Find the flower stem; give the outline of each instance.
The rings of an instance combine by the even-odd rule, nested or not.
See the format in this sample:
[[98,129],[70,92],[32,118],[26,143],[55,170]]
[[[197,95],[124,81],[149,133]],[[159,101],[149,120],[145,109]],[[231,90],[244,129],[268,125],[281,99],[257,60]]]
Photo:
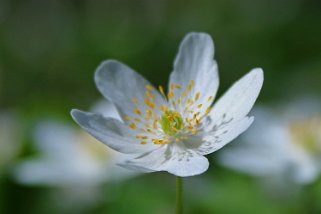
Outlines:
[[174,213],[178,214],[182,214],[183,212],[183,200],[182,196],[183,190],[183,184],[182,177],[178,177],[177,175],[176,180],[176,212]]

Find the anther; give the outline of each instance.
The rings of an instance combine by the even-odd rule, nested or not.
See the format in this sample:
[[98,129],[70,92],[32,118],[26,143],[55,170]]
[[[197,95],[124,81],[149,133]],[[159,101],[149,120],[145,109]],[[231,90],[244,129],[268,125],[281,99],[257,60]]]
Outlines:
[[136,104],[138,104],[138,100],[134,98],[132,98],[132,102]]
[[192,132],[193,135],[196,135],[197,134],[197,130],[195,129],[193,129]]
[[159,86],[159,91],[160,91],[162,95],[166,97],[162,86]]
[[205,112],[205,115],[209,114],[210,110],[210,107],[208,107]]
[[172,102],[173,107],[176,108],[176,105],[174,99]]
[[137,122],[141,122],[142,121],[138,118],[133,119]]
[[153,89],[152,86],[148,85],[146,85],[146,89],[150,91],[154,90]]
[[197,92],[194,99],[195,99],[196,102],[199,98],[200,94],[200,92]]
[[136,124],[135,123],[132,123],[128,126],[132,129],[135,130],[136,128]]
[[134,112],[140,116],[141,116],[141,114],[140,110],[139,110],[136,108],[134,108]]
[[181,86],[178,84],[177,84],[174,86],[178,89],[181,89]]

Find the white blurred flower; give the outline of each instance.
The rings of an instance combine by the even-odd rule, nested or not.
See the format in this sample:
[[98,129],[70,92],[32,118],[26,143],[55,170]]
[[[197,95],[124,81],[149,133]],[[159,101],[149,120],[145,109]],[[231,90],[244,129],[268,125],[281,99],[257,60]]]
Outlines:
[[249,117],[248,114],[258,96],[263,83],[263,71],[259,68],[254,69],[239,80],[212,106],[219,84],[217,65],[214,59],[214,46],[211,37],[204,33],[190,33],[183,39],[174,63],[174,69],[170,76],[169,93],[165,95],[163,88],[159,86],[159,92],[146,80],[140,75],[125,65],[115,60],[107,60],[100,65],[95,74],[96,84],[101,93],[115,104],[123,120],[117,120],[97,114],[75,110],[71,112],[73,118],[80,126],[97,139],[116,151],[127,154],[135,154],[137,157],[123,163],[124,167],[145,172],[166,171],[180,177],[197,175],[206,171],[210,164],[205,156],[218,150],[234,139],[248,128],[253,121],[253,117]]
[[321,109],[309,111],[315,105],[313,102],[306,101],[302,102],[297,102],[290,106],[284,106],[281,111],[276,111],[266,108],[258,108],[254,110],[253,114],[256,118],[256,124],[241,138],[242,142],[229,148],[227,148],[218,155],[221,164],[236,170],[255,176],[267,178],[272,178],[285,181],[289,180],[296,183],[303,184],[313,182],[318,176],[320,172],[321,156]]
[[[121,154],[110,149],[106,149],[104,145],[89,136],[80,129],[76,129],[61,122],[50,120],[40,122],[34,131],[34,142],[36,147],[39,151],[40,155],[31,159],[23,161],[15,167],[15,176],[18,181],[25,184],[34,185],[43,185],[63,187],[74,187],[78,188],[85,187],[94,187],[109,181],[118,181],[132,176],[136,174],[115,164],[123,159]],[[118,114],[111,104],[105,102],[97,104],[93,111],[108,115],[114,118],[119,118]]]
[[20,124],[19,124],[15,115],[11,113],[5,112],[1,112],[0,115],[0,174],[10,167],[10,166],[17,157],[21,147],[21,129]]

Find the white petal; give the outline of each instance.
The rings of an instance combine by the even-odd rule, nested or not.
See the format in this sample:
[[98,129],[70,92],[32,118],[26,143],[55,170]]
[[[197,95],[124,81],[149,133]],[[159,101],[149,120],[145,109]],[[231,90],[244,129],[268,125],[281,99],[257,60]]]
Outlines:
[[118,112],[117,111],[116,107],[109,101],[105,99],[102,99],[94,104],[90,110],[91,112],[96,113],[102,114],[103,116],[108,117],[114,118],[118,120],[122,120]]
[[155,150],[145,153],[131,160],[125,161],[124,163],[120,163],[119,165],[125,168],[133,170],[147,173],[148,172],[163,171],[167,164],[168,159],[169,159],[167,155],[165,155],[168,150],[168,145],[164,145],[159,148]]
[[297,183],[303,184],[307,184],[312,182],[316,180],[320,172],[319,160],[315,159],[312,155],[307,153],[305,150],[301,150],[300,148],[292,148],[290,160],[290,164],[288,167],[291,169],[293,178]]
[[204,172],[208,169],[209,165],[207,158],[201,155],[193,150],[185,148],[183,147],[185,146],[174,146],[171,152],[171,156],[172,158],[168,161],[168,165],[167,166],[166,171],[177,176],[183,177],[192,176],[200,174]]
[[224,119],[228,121],[237,121],[247,115],[251,109],[258,96],[262,86],[263,82],[263,71],[259,68],[254,69],[235,83],[233,85],[215,104],[212,109],[209,115],[212,121],[212,125],[207,128],[210,129],[218,122]]
[[84,129],[94,137],[111,148],[122,153],[141,153],[149,151],[153,149],[158,148],[156,146],[151,144],[147,145],[141,145],[138,139],[135,138],[136,132],[116,119],[110,118],[106,118],[101,115],[97,114],[84,112],[77,110],[72,110],[71,114],[74,120]]
[[[182,86],[182,89],[178,90],[175,90],[175,100],[186,90],[191,80],[195,81],[195,85],[191,92],[188,95],[186,99],[190,98],[193,99],[198,91],[201,95],[195,105],[202,103],[205,110],[208,106],[204,104],[210,105],[214,98],[216,94],[219,83],[219,81],[217,69],[217,65],[213,58],[214,58],[214,47],[213,42],[211,38],[208,34],[202,33],[189,33],[183,40],[180,46],[179,51],[176,57],[174,64],[174,69],[170,77],[170,84],[178,84]],[[212,97],[208,103],[207,100],[210,96]],[[186,103],[182,101],[182,106]]]
[[205,155],[209,154],[216,151],[224,146],[228,143],[235,139],[237,137],[242,133],[248,129],[248,128],[252,123],[254,119],[254,117],[245,117],[245,118],[238,121],[234,123],[230,124],[227,125],[217,129],[203,137],[203,141],[196,149],[200,154]]
[[59,158],[70,157],[70,153],[74,152],[76,149],[75,145],[75,141],[77,141],[76,134],[76,130],[66,124],[51,120],[43,120],[38,124],[33,132],[33,137],[35,146],[40,152],[48,154],[50,156],[59,156]]
[[242,172],[255,176],[269,176],[274,175],[281,176],[286,166],[285,158],[279,156],[278,151],[276,153],[272,153],[265,145],[258,141],[256,145],[252,145],[250,146],[245,142],[240,143],[236,148],[229,148],[219,153],[218,157],[219,161],[222,165],[233,169]]
[[126,168],[143,172],[166,171],[177,176],[184,177],[197,175],[202,173],[208,169],[209,165],[208,159],[200,155],[194,151],[186,148],[182,145],[175,144],[175,145],[164,146],[158,149],[148,153],[146,153],[135,159],[126,162],[120,165]]
[[[137,116],[132,109],[137,108],[144,114],[148,108],[147,107],[144,102],[145,95],[146,89],[146,85],[152,85],[139,74],[127,66],[115,60],[107,60],[100,65],[97,69],[95,75],[95,81],[98,88],[101,93],[116,106],[120,114],[123,118],[126,116],[133,117]],[[155,97],[154,103],[158,106],[161,105],[166,105],[164,100],[157,90],[153,88],[151,92]],[[133,98],[137,99],[140,105],[136,105],[132,100]],[[155,108],[154,113],[159,115],[159,108]]]

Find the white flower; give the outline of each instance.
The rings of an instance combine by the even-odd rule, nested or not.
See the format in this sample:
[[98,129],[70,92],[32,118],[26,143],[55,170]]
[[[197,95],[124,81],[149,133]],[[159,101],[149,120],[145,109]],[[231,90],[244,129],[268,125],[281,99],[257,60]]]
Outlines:
[[[236,170],[264,178],[272,178],[285,181],[289,180],[296,183],[301,184],[309,183],[315,180],[320,173],[321,149],[321,114],[316,112],[307,113],[310,103],[304,107],[300,107],[298,111],[292,111],[293,107],[286,106],[283,111],[278,112],[265,108],[259,108],[254,111],[256,119],[256,125],[247,132],[244,136],[242,144],[233,146],[221,152],[218,157],[221,164]],[[298,107],[298,103],[291,105]]]
[[190,33],[184,39],[180,47],[174,63],[174,69],[170,77],[170,81],[167,95],[165,95],[163,87],[159,87],[159,92],[146,80],[140,75],[125,65],[115,60],[107,60],[98,67],[95,74],[95,80],[98,88],[103,95],[114,104],[122,117],[122,121],[103,116],[99,114],[85,112],[73,109],[71,113],[75,121],[90,134],[114,150],[128,154],[136,154],[137,157],[120,165],[145,172],[166,171],[178,176],[192,176],[202,173],[207,170],[209,165],[208,160],[204,156],[221,148],[247,129],[253,121],[253,117],[247,117],[260,91],[263,81],[263,71],[257,67],[234,84],[216,104],[211,108],[219,83],[217,65],[214,59],[214,47],[211,37],[204,33]]
[[[41,153],[37,157],[23,161],[16,166],[14,172],[15,178],[21,183],[31,185],[42,185],[73,188],[78,189],[83,188],[96,187],[103,183],[111,181],[118,181],[132,176],[135,174],[129,170],[124,169],[116,165],[115,163],[123,160],[123,155],[115,151],[106,149],[103,145],[82,131],[61,122],[50,120],[46,120],[39,123],[34,133],[34,141],[36,148]],[[99,103],[98,108],[96,107],[94,111],[106,114],[114,118],[118,118],[116,109],[109,103]],[[101,112],[102,107],[105,109]]]

